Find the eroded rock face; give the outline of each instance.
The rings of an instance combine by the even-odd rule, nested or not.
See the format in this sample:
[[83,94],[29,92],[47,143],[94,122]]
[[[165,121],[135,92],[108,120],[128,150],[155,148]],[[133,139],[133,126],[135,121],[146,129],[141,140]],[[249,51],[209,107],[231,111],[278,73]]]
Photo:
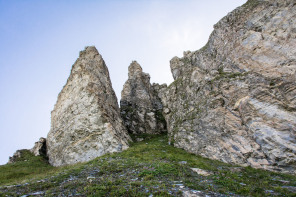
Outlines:
[[29,150],[31,151],[29,152],[31,152],[36,156],[45,156],[47,155],[46,146],[46,138],[41,137],[39,140],[40,141],[35,142],[35,144],[33,148]]
[[134,60],[129,67],[128,79],[124,85],[121,95],[120,107],[121,109],[121,115],[128,130],[132,134],[158,134],[166,131],[166,124],[162,114],[162,104],[157,94],[157,90],[161,86],[157,84],[150,85],[150,78],[149,74],[142,72],[141,66]]
[[206,46],[198,51],[185,53],[183,58],[174,57],[171,61],[171,70],[175,80],[166,90],[159,93],[162,99],[171,143],[190,152],[221,161],[271,170],[294,173],[296,168],[296,79],[295,75],[296,69],[296,10],[295,1],[290,0],[264,1],[252,0],[230,13],[214,26],[214,30]]
[[60,93],[57,101],[51,115],[51,129],[47,137],[47,146],[49,161],[51,165],[58,166],[87,161],[108,153],[120,151],[128,148],[128,143],[131,140],[122,122],[116,96],[113,90],[108,70],[101,56],[95,47],[87,47],[81,52],[79,57],[73,66],[69,77],[66,84]]

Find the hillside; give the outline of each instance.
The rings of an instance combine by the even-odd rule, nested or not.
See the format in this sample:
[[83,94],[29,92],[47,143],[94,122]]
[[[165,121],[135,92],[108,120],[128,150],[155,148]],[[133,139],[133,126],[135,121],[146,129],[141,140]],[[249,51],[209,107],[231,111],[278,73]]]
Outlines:
[[[108,154],[97,158],[89,162],[77,164],[65,167],[52,167],[39,157],[34,157],[29,155],[21,161],[11,164],[4,165],[0,167],[0,196],[58,196],[159,196],[226,196],[243,196],[247,195],[258,196],[267,196],[271,195],[280,196],[296,196],[296,177],[291,175],[277,173],[261,170],[257,170],[250,167],[240,167],[208,159],[188,153],[181,149],[168,145],[166,135],[161,135],[144,141],[135,143],[127,150],[120,153]],[[198,168],[201,174],[194,172],[191,168]],[[206,172],[207,176],[200,175]]]

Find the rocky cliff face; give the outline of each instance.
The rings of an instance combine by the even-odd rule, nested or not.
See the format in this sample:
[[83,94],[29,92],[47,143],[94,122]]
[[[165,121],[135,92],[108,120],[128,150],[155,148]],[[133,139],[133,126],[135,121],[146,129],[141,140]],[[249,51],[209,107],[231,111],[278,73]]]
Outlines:
[[206,46],[196,52],[185,52],[183,58],[173,58],[170,63],[173,76],[175,80],[166,90],[159,92],[163,103],[171,143],[192,153],[198,154],[209,158],[242,165],[249,165],[253,167],[292,173],[296,172],[296,57],[296,2],[291,0],[286,1],[282,0],[270,1],[249,0],[246,4],[233,11],[216,24]]
[[162,105],[159,97],[156,92],[159,87],[159,84],[150,85],[150,78],[149,74],[142,72],[141,66],[134,60],[128,68],[128,79],[124,85],[121,95],[120,107],[121,109],[121,115],[128,130],[132,134],[158,134],[166,131],[166,124],[162,114]]
[[119,151],[127,149],[130,138],[122,122],[116,96],[113,90],[109,75],[108,70],[101,56],[98,52],[95,47],[86,47],[84,51],[80,52],[80,56],[75,63],[72,68],[70,76],[60,94],[51,115],[51,129],[47,137],[47,143],[48,155],[50,164],[57,166],[87,161],[107,153]]

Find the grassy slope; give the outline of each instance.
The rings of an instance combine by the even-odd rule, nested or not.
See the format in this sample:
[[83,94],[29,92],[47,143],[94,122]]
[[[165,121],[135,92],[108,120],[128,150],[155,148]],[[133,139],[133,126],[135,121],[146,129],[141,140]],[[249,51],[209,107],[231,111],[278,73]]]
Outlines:
[[35,157],[30,151],[26,150],[22,150],[22,157],[17,159],[17,162],[0,166],[0,185],[7,184],[9,184],[21,182],[27,179],[33,178],[39,175],[41,175],[55,171],[55,168],[49,165],[47,161],[42,157],[41,156],[37,156]]
[[[294,176],[253,169],[249,167],[245,168],[230,165],[220,162],[211,160],[187,153],[180,149],[167,145],[167,140],[166,136],[159,136],[150,140],[133,144],[133,146],[124,152],[105,155],[89,162],[66,167],[56,168],[49,166],[46,161],[39,157],[32,157],[28,156],[27,161],[22,161],[12,164],[0,166],[0,185],[5,185],[17,182],[22,182],[22,185],[15,187],[4,187],[0,188],[0,195],[21,195],[41,191],[48,196],[56,196],[59,192],[68,195],[79,194],[83,196],[148,196],[152,194],[155,196],[177,196],[182,194],[180,184],[183,184],[184,188],[202,191],[209,194],[213,192],[225,194],[235,194],[242,195],[263,196],[271,194],[282,196],[296,196],[296,194],[281,186],[296,186],[296,177]],[[191,167],[204,169],[212,172],[213,175],[206,177],[196,174],[190,169]],[[180,161],[186,161],[186,164],[181,164]],[[273,189],[273,193],[268,192]]]

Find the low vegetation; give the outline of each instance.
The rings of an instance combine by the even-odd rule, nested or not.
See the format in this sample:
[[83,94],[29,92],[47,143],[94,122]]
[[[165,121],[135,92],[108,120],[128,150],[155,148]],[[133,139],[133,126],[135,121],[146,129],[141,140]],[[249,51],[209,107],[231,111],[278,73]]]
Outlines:
[[[225,194],[229,196],[235,195],[244,196],[295,196],[296,180],[296,176],[254,169],[249,167],[245,168],[231,165],[190,154],[181,149],[168,145],[166,136],[151,137],[141,142],[134,143],[129,149],[120,153],[109,154],[88,162],[60,168],[51,167],[42,157],[35,157],[28,154],[26,158],[16,163],[0,166],[0,196],[16,196],[25,195],[56,196],[61,193],[67,196],[72,195],[89,196],[181,196],[185,192],[212,195],[216,195]],[[210,176],[203,176],[196,173],[190,168],[197,168],[208,171]],[[13,186],[6,186],[18,183]]]

